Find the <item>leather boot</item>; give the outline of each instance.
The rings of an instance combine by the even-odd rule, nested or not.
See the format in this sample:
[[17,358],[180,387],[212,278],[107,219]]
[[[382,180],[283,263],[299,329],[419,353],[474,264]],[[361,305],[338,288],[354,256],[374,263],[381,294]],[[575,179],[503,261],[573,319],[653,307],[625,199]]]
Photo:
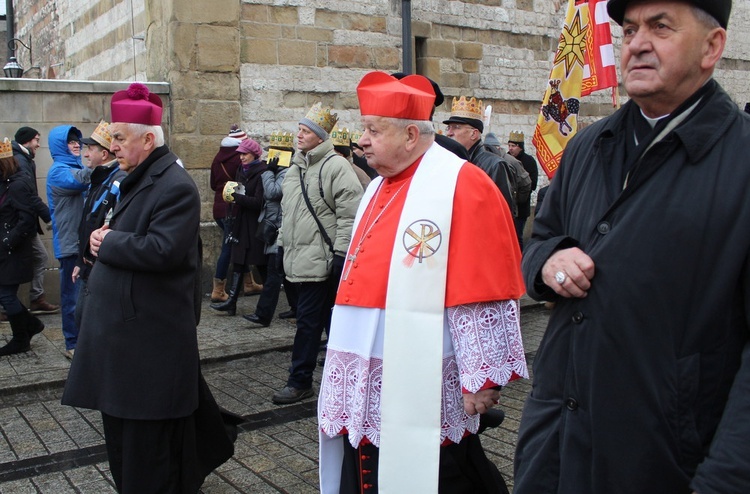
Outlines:
[[223,302],[227,301],[229,296],[225,291],[225,281],[227,280],[215,278],[213,280],[213,290],[211,294],[211,302],[216,303]]
[[233,276],[227,301],[219,303],[213,303],[209,306],[215,310],[226,312],[231,316],[236,315],[236,304],[239,295],[243,289],[243,277],[241,273],[233,273]]
[[256,282],[253,275],[253,271],[252,269],[245,274],[244,281],[244,296],[260,294],[263,288],[263,285]]
[[20,353],[26,352],[30,350],[30,336],[27,331],[29,313],[24,307],[23,312],[8,316],[13,335],[11,340],[4,346],[0,350],[0,356],[10,355]]

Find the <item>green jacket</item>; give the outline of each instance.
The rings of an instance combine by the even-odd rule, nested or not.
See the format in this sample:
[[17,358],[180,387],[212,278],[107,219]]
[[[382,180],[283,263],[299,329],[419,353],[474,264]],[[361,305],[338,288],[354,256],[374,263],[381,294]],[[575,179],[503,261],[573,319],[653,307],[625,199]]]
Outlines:
[[307,153],[297,153],[282,184],[282,224],[278,242],[284,249],[284,266],[286,278],[293,282],[316,282],[326,280],[331,274],[333,256],[314,218],[310,212],[303,197],[300,180],[302,175],[311,205],[333,244],[336,255],[345,256],[351,237],[354,218],[363,193],[361,185],[349,162],[334,151],[332,142],[327,140]]

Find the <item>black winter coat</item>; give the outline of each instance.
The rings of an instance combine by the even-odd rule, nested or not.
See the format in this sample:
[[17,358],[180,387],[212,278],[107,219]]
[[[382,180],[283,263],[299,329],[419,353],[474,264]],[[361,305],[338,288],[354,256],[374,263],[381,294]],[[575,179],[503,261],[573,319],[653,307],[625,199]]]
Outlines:
[[195,182],[177,162],[177,157],[164,146],[157,149],[122,181],[120,198],[110,222],[111,231],[103,240],[83,297],[82,321],[76,352],[62,398],[62,404],[99,410],[114,417],[141,420],[158,420],[185,417],[193,413],[198,405],[199,361],[196,327],[200,311],[200,253],[199,242],[200,198]]
[[21,284],[31,281],[33,273],[32,256],[32,240],[36,232],[36,217],[32,209],[31,198],[34,194],[23,172],[20,170],[4,181],[0,181],[0,284],[7,285]]
[[518,213],[517,206],[511,194],[509,180],[500,156],[484,149],[483,141],[479,140],[469,151],[470,156],[469,161],[479,167],[488,175],[498,188],[503,196],[513,217],[516,217]]
[[46,223],[50,222],[51,218],[49,209],[38,194],[37,178],[36,173],[36,165],[32,157],[24,151],[16,141],[12,141],[12,149],[20,170],[26,173],[30,186],[32,187],[33,193],[30,199],[30,203],[35,215],[39,218],[35,219],[37,234],[43,234],[43,229],[37,220],[40,219]]
[[[633,101],[612,116],[584,129],[569,143],[534,225],[532,237],[523,254],[523,273],[531,297],[557,301],[534,362],[534,384],[523,413],[519,432],[514,493],[519,494],[583,494],[660,493],[743,494],[750,489],[750,198],[750,165],[745,147],[750,140],[750,115],[744,114],[718,85],[691,117],[648,151],[623,190],[622,168],[626,136],[624,119]],[[549,287],[540,283],[540,270],[553,251],[577,245],[594,260],[596,270],[587,298],[559,299]]]
[[261,175],[267,169],[265,162],[259,161],[251,164],[247,173],[243,172],[242,167],[238,168],[235,180],[245,186],[245,195],[235,194],[235,202],[231,204],[228,212],[232,217],[232,235],[236,241],[232,245],[231,259],[233,264],[252,265],[266,265],[266,258],[264,251],[265,244],[263,240],[256,237],[258,221],[263,205],[264,192]]

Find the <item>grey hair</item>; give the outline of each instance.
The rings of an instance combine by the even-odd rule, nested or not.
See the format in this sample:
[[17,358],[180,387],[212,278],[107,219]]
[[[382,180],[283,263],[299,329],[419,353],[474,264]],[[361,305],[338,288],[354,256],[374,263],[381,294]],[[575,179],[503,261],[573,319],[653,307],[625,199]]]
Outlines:
[[162,147],[165,143],[164,133],[162,127],[157,125],[150,125],[134,123],[130,123],[129,126],[131,131],[138,136],[142,136],[148,133],[152,133],[154,136],[154,143],[156,147]]
[[410,125],[413,125],[417,127],[422,137],[430,136],[434,135],[435,131],[434,126],[432,121],[428,120],[420,120],[402,119],[390,117],[385,117],[384,119],[393,125],[404,129]]
[[709,30],[720,27],[722,27],[717,19],[707,12],[699,7],[691,5],[691,9],[696,18],[699,23]]

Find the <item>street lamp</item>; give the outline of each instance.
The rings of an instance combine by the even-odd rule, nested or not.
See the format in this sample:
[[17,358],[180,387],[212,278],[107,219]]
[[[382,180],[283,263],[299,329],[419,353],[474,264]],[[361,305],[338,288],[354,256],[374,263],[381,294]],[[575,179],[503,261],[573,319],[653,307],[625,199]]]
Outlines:
[[31,35],[29,35],[29,45],[28,45],[18,38],[13,38],[9,39],[7,44],[11,54],[8,61],[3,68],[4,76],[10,78],[21,78],[24,73],[24,69],[15,56],[14,57],[18,42],[29,51],[29,61],[33,68],[33,61],[31,45]]

